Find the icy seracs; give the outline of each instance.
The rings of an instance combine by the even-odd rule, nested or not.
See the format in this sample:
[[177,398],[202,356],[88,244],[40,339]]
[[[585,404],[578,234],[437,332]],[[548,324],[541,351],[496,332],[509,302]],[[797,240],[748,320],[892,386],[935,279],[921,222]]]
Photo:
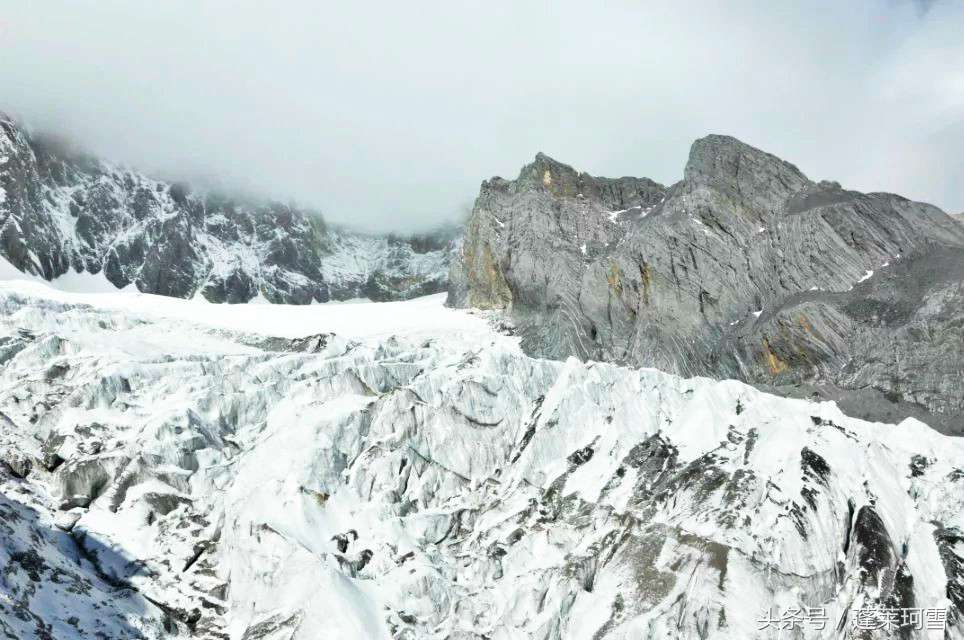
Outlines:
[[771,638],[774,631],[757,631],[763,608],[824,607],[829,621],[824,631],[802,628],[796,638],[850,637],[854,610],[871,605],[948,609],[948,638],[960,638],[964,509],[964,444],[911,419],[894,426],[846,418],[833,404],[776,398],[734,381],[720,382],[591,362],[541,360],[524,356],[513,337],[493,331],[488,315],[442,308],[441,296],[381,305],[225,306],[133,294],[67,294],[24,283],[0,284],[0,468],[0,636],[19,638],[230,638],[235,639],[422,638]]

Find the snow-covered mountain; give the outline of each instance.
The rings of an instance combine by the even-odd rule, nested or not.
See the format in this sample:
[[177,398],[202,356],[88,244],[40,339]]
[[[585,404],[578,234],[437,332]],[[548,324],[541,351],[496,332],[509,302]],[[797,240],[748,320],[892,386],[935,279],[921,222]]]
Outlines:
[[[223,305],[130,293],[74,294],[56,292],[38,283],[0,283],[0,567],[0,635],[11,638],[213,638],[289,640],[325,638],[483,639],[564,638],[964,638],[964,443],[910,419],[893,426],[848,418],[832,403],[778,398],[738,382],[691,378],[603,363],[536,359],[525,355],[497,313],[446,309],[441,296],[381,304]],[[887,624],[887,610],[946,612],[947,630],[856,631],[857,625]],[[808,621],[777,632],[765,619],[809,606]]]
[[193,194],[185,185],[168,183],[77,153],[46,138],[34,136],[0,112],[0,255],[22,271],[51,280],[72,272],[102,274],[118,289],[133,285],[140,291],[185,298],[199,296],[214,302],[245,302],[255,299],[296,304],[361,297],[383,300],[402,299],[445,290],[457,229],[442,229],[414,236],[373,236],[328,228],[319,213],[277,203],[258,203],[211,194]]
[[[964,441],[931,429],[960,432],[964,231],[940,210],[887,194],[860,194],[807,179],[794,166],[730,138],[711,136],[695,143],[682,181],[670,188],[642,178],[593,178],[540,154],[516,179],[485,182],[462,241],[456,228],[414,236],[370,235],[328,226],[313,211],[202,194],[74,153],[0,117],[0,638],[303,640],[328,637],[424,640],[964,638]],[[807,399],[781,398],[736,381],[693,376],[735,377]]]

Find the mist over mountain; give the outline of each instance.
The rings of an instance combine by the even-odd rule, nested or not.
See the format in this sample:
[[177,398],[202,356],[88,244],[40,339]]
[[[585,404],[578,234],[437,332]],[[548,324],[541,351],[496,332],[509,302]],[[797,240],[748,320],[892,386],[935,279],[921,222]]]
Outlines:
[[115,288],[185,298],[200,298],[211,302],[242,303],[258,300],[296,305],[359,298],[378,300],[405,299],[444,290],[452,252],[460,232],[457,226],[443,226],[421,234],[371,234],[348,228],[330,227],[319,212],[280,202],[215,192],[195,192],[189,184],[164,182],[82,153],[60,139],[34,135],[0,112],[0,256],[18,270],[50,281],[78,274],[98,275]]
[[741,0],[723,7],[708,0],[677,5],[618,2],[593,5],[567,0],[544,3],[380,3],[355,7],[333,2],[288,2],[278,11],[253,3],[175,1],[145,6],[114,0],[83,4],[58,0],[42,3],[4,3],[0,15],[0,86],[4,86],[3,108],[37,128],[63,134],[104,160],[129,165],[158,178],[254,194],[323,211],[328,220],[374,231],[418,232],[457,218],[471,203],[482,177],[513,174],[536,150],[575,161],[595,175],[646,175],[666,185],[678,181],[690,141],[717,130],[798,162],[809,176],[834,179],[862,191],[893,191],[952,210],[964,210],[961,60],[964,5],[949,0],[926,3],[898,0],[804,4]]

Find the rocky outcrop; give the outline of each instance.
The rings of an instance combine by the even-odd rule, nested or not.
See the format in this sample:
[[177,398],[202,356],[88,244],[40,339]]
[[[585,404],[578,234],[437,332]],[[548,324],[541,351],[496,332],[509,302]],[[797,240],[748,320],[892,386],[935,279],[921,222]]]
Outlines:
[[666,189],[648,180],[592,178],[540,155],[513,182],[496,178],[484,183],[469,222],[460,258],[452,267],[450,305],[508,309],[528,353],[556,358],[569,356],[651,367],[681,374],[734,378],[789,394],[833,398],[855,415],[892,421],[913,414],[942,429],[964,433],[964,375],[957,364],[964,358],[962,284],[964,280],[964,229],[936,207],[884,193],[859,194],[832,182],[812,182],[793,165],[727,136],[712,135],[694,142],[682,181]]
[[630,178],[614,179],[594,178],[539,153],[534,162],[523,169],[516,182],[495,178],[484,183],[469,222],[459,260],[452,265],[449,299],[454,306],[547,310],[571,304],[572,283],[580,278],[585,266],[596,257],[611,250],[623,237],[629,224],[646,216],[665,196],[666,188],[650,180]]
[[298,304],[359,297],[383,300],[401,299],[445,290],[455,234],[450,228],[416,236],[372,236],[328,228],[319,213],[280,203],[254,202],[210,194],[194,194],[185,185],[168,183],[79,154],[45,138],[33,136],[0,113],[0,256],[22,271],[51,280],[70,272],[100,274],[117,287],[135,286],[139,291],[183,298],[201,296],[212,302],[240,303],[259,297],[268,301]]

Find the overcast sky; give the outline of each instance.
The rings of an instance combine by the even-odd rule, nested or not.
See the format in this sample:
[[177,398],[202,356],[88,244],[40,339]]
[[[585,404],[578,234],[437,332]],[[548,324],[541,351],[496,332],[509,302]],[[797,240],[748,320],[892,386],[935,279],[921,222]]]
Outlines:
[[731,134],[793,162],[811,177],[836,179],[852,189],[893,191],[959,212],[964,206],[964,1],[942,0],[658,2],[540,0],[342,2],[66,1],[0,0],[0,108],[37,127],[65,134],[90,151],[162,176],[254,192],[321,208],[328,219],[376,229],[415,229],[461,216],[471,204],[482,180],[496,174],[511,177],[539,151],[594,174],[647,176],[669,185],[680,178],[691,141],[710,132]]

